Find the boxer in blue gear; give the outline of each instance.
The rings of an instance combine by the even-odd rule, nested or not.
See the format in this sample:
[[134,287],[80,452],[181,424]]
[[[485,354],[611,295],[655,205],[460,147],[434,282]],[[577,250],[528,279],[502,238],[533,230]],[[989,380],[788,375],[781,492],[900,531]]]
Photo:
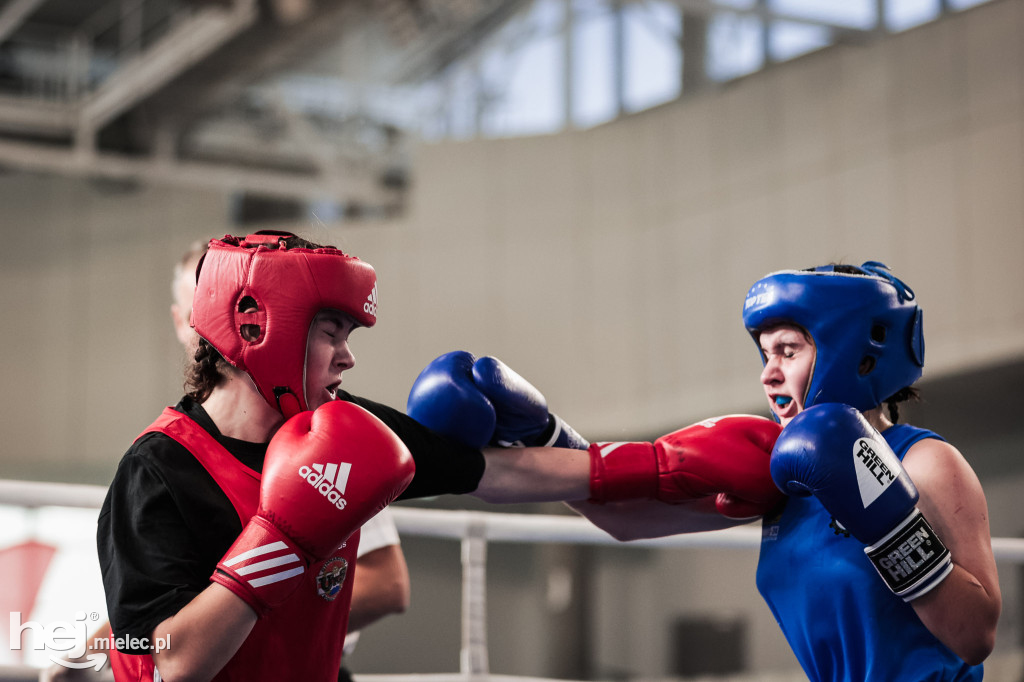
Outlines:
[[773,415],[784,427],[771,456],[772,478],[789,497],[779,513],[765,518],[756,583],[810,680],[981,680],[984,661],[993,649],[1001,602],[984,494],[978,479],[961,453],[936,433],[898,422],[898,403],[914,394],[911,384],[921,376],[924,354],[922,316],[913,291],[876,261],[859,266],[830,266],[769,274],[751,287],[743,308],[743,323],[757,344],[764,365],[761,381]]

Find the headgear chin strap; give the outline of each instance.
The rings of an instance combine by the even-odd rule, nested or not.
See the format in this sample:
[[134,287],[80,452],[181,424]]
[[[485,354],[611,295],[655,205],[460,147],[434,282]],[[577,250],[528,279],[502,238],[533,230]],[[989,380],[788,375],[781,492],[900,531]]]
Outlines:
[[370,265],[331,247],[285,249],[283,241],[292,234],[266,231],[242,238],[230,236],[213,240],[200,265],[192,312],[192,323],[197,333],[214,347],[229,363],[248,374],[265,400],[287,417],[308,408],[304,383],[307,337],[314,318],[322,309],[337,309],[351,316],[360,325],[369,327],[376,323],[377,294],[375,273]]
[[829,402],[844,403],[862,411],[876,407],[902,388],[912,385],[922,375],[924,348],[921,309],[916,305],[913,291],[890,273],[884,264],[870,260],[858,268],[859,274],[838,273],[834,266],[824,266],[805,271],[788,270],[769,274],[751,286],[744,303],[743,322],[760,350],[759,334],[762,330],[781,323],[800,325],[809,333],[816,347],[815,362],[803,407]]

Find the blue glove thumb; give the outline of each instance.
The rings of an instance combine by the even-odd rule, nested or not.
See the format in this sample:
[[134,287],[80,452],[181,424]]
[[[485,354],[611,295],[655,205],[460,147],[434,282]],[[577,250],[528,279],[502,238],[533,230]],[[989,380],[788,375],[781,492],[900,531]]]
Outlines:
[[560,418],[549,412],[545,397],[537,388],[497,358],[487,356],[479,359],[473,364],[472,373],[475,384],[490,401],[496,413],[496,423],[493,442],[503,447],[550,446],[586,450],[590,444]]

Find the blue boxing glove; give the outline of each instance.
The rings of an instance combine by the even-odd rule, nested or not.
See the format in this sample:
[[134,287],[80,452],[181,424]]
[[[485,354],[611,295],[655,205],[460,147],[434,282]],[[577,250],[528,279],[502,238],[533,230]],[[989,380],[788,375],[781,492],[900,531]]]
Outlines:
[[549,412],[544,396],[532,385],[499,360],[492,357],[477,358],[466,351],[454,351],[440,356],[427,365],[415,381],[407,401],[407,413],[422,424],[470,446],[481,448],[487,445],[511,446],[553,446],[586,450],[590,444],[558,417]]
[[493,405],[496,413],[496,426],[492,442],[502,447],[549,446],[584,450],[588,449],[590,444],[558,416],[549,412],[545,398],[539,390],[497,358],[487,356],[479,359],[473,364],[472,373],[474,383]]
[[495,408],[474,383],[473,374],[474,355],[464,351],[454,351],[440,356],[427,365],[414,382],[407,401],[407,414],[422,424],[471,447],[482,448],[490,443],[495,431],[496,419]]
[[865,552],[888,587],[897,595],[909,602],[933,589],[952,571],[951,555],[916,506],[919,496],[917,489],[884,439],[856,409],[845,405],[825,403],[808,408],[792,419],[779,436],[770,459],[771,475],[776,485],[786,494],[800,496],[814,495],[848,532],[867,546]]

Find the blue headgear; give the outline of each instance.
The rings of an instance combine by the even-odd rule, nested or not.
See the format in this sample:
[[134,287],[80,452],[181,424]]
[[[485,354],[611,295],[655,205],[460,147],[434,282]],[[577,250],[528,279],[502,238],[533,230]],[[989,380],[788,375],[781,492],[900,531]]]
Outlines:
[[809,333],[816,346],[815,362],[803,407],[829,402],[844,403],[862,411],[874,408],[901,389],[914,383],[922,374],[924,351],[921,309],[915,304],[913,291],[890,273],[884,264],[870,260],[859,267],[859,275],[836,272],[835,266],[823,266],[803,271],[788,270],[770,274],[755,283],[748,292],[743,309],[743,323],[760,350],[759,332],[778,323],[791,323],[801,326]]

